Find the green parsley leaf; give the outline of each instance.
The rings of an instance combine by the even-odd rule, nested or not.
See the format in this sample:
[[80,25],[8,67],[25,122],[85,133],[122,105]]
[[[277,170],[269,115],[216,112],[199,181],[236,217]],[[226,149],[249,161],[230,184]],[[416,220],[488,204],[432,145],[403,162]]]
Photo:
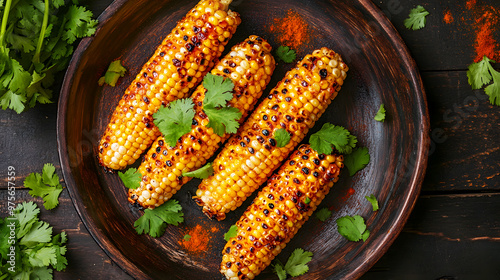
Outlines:
[[167,224],[175,225],[176,226],[184,221],[181,205],[175,200],[170,200],[165,203],[157,208],[144,210],[144,215],[137,220],[134,224],[137,233],[140,234],[146,233],[147,234],[154,238],[159,237],[164,234]]
[[280,60],[281,58],[281,60],[286,63],[290,63],[294,61],[296,58],[296,54],[295,50],[291,49],[287,46],[279,46],[277,50],[276,49],[276,54]]
[[274,132],[274,137],[276,141],[276,145],[279,147],[285,147],[290,141],[291,137],[287,130],[283,128],[280,128]]
[[274,263],[273,269],[278,276],[279,280],[286,280],[286,278],[287,274],[283,265],[279,260],[276,260],[275,265]]
[[384,122],[386,115],[386,111],[384,107],[384,104],[381,104],[379,109],[376,114],[374,118],[375,120],[380,122]]
[[472,89],[481,89],[485,85],[490,84],[492,77],[489,71],[489,67],[491,66],[490,62],[496,62],[491,60],[484,56],[480,62],[470,64],[467,72],[468,82],[472,87]]
[[48,223],[41,221],[38,221],[34,222],[30,229],[30,231],[25,234],[20,240],[20,244],[28,247],[32,247],[34,245],[38,243],[46,243],[51,241],[52,229]]
[[188,241],[190,240],[192,236],[188,234],[186,234],[183,238],[183,240]]
[[112,62],[111,62],[104,76],[99,79],[98,84],[101,86],[105,83],[113,87],[115,86],[119,78],[124,76],[126,72],[126,68],[123,67],[120,60],[116,60]]
[[312,252],[306,251],[300,248],[298,248],[293,251],[286,264],[285,265],[285,270],[290,276],[295,277],[301,275],[305,273],[309,270],[307,263],[311,261],[313,254]]
[[352,153],[345,156],[344,159],[344,163],[347,168],[348,168],[350,176],[352,176],[357,172],[362,169],[369,163],[370,159],[368,148],[364,147],[359,147],[361,148],[356,148]]
[[332,144],[340,153],[347,154],[351,153],[357,142],[357,138],[353,135],[346,129],[340,126],[336,126],[329,123],[325,123],[319,131],[311,135],[309,141],[311,148],[321,154],[329,154],[333,151]]
[[236,225],[232,225],[228,231],[224,234],[224,238],[227,242],[228,241],[232,238],[237,236],[238,227]]
[[338,228],[339,233],[350,241],[354,241],[356,242],[360,240],[366,241],[369,235],[369,231],[367,231],[364,219],[358,215],[353,216],[345,216],[338,219],[336,221]]
[[163,135],[166,141],[170,147],[175,147],[179,138],[191,131],[192,123],[195,114],[193,101],[189,98],[181,99],[170,102],[169,107],[161,107],[157,112],[153,114],[154,121],[153,121]]
[[235,133],[239,126],[238,120],[241,118],[242,114],[237,108],[226,106],[226,103],[233,98],[232,91],[234,88],[234,84],[231,79],[227,78],[225,79],[219,75],[207,74],[203,80],[203,85],[207,91],[206,91],[203,103],[203,109],[209,120],[207,127],[213,128],[214,131],[217,135],[222,136],[226,133]]
[[199,179],[205,179],[212,175],[214,172],[212,165],[212,163],[209,163],[204,166],[196,170],[189,172],[184,172],[183,171],[182,176],[198,178]]
[[140,183],[142,179],[141,173],[137,172],[137,168],[130,168],[124,173],[120,171],[119,170],[118,175],[126,187],[130,189],[136,189],[140,187]]
[[48,163],[44,165],[41,176],[39,173],[32,173],[27,176],[24,182],[24,186],[30,189],[29,194],[33,197],[39,197],[43,198],[44,203],[44,207],[48,210],[55,208],[59,203],[58,198],[63,189],[62,185],[59,182],[59,178],[55,171],[55,167],[51,164]]
[[325,207],[317,211],[315,214],[318,219],[323,222],[327,220],[327,219],[331,217],[332,211]]
[[408,18],[404,20],[404,24],[406,28],[414,30],[416,30],[420,29],[424,27],[426,23],[426,16],[430,13],[424,9],[421,5],[418,5],[417,7],[411,10]]
[[378,202],[376,198],[372,193],[370,196],[365,196],[365,197],[372,205],[373,211],[377,211],[379,208]]
[[209,122],[206,127],[211,127],[217,135],[222,136],[226,133],[236,133],[239,126],[238,120],[242,117],[242,113],[236,108],[230,107],[224,107],[219,109],[208,107],[204,107],[204,111],[209,118]]

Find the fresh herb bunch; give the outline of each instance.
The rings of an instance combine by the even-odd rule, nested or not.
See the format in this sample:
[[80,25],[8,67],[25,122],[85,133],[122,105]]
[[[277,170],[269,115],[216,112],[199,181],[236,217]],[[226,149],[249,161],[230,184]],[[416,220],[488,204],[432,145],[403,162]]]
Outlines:
[[0,0],[0,14],[1,18],[0,31],[0,106],[5,110],[9,108],[19,113],[23,112],[29,107],[33,107],[38,103],[51,103],[52,93],[51,87],[54,83],[55,74],[65,69],[73,52],[73,45],[77,39],[92,35],[96,30],[97,21],[93,19],[92,12],[83,7],[78,5],[77,0],[73,0],[72,5],[63,0]]
[[[40,221],[38,217],[40,210],[34,202],[24,202],[18,205],[14,211],[13,215],[0,220],[0,279],[53,279],[52,276],[53,269],[60,271],[65,269],[67,264],[67,260],[65,256],[67,249],[65,244],[68,240],[65,231],[52,237],[53,229],[47,222]],[[16,234],[11,239],[11,231]]]

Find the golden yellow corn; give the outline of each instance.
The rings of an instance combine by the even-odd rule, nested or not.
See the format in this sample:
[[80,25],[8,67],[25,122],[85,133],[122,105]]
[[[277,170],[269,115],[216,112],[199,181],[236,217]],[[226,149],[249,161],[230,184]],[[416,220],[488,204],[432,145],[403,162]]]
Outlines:
[[[162,135],[155,141],[138,169],[142,176],[142,181],[139,189],[129,189],[129,201],[133,203],[137,202],[145,208],[153,208],[159,206],[172,197],[190,178],[181,176],[182,173],[192,171],[202,167],[219,147],[230,135],[218,136],[212,129],[206,126],[209,120],[203,111],[203,102],[206,90],[201,84],[191,96],[194,102],[195,116],[191,131],[180,138],[175,147],[168,147]],[[257,36],[250,36],[247,40],[233,47],[230,53],[221,60],[210,73],[231,79],[235,85],[233,97],[227,104],[238,109],[242,112],[241,124],[250,110],[252,110],[270,80],[275,67],[275,62],[271,52],[271,47],[268,42]]]
[[[262,184],[300,142],[335,97],[343,84],[348,68],[337,53],[327,48],[322,48],[308,55],[286,74],[285,78],[271,91],[269,96],[262,102],[235,135],[231,137],[221,152],[214,161],[213,165],[215,172],[213,176],[203,180],[199,186],[194,199],[200,205],[207,216],[221,220],[225,218],[226,213],[235,209]],[[286,129],[291,136],[290,142],[284,147],[278,147],[274,136],[276,131],[282,128]]]
[[114,112],[98,147],[98,155],[100,164],[106,168],[117,169],[122,169],[136,161],[140,156],[160,134],[153,122],[153,115],[162,105],[166,105],[173,100],[186,97],[189,91],[202,81],[203,77],[213,66],[223,51],[225,46],[241,21],[238,14],[227,9],[227,4],[219,0],[201,0],[184,18],[179,21],[174,29],[164,40],[127,89]]
[[339,180],[339,173],[343,165],[343,156],[334,152],[330,155],[320,154],[311,149],[309,145],[302,145],[279,170],[277,174],[271,177],[267,184],[260,192],[236,224],[237,228],[237,235],[229,240],[224,248],[221,266],[221,273],[225,275],[227,280],[252,279],[268,266],[271,262],[280,252],[308,219],[329,191],[333,184]]

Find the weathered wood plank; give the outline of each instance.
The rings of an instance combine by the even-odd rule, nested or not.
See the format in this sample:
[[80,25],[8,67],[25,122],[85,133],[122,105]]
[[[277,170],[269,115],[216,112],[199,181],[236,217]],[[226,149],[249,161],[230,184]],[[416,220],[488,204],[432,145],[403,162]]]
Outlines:
[[500,111],[498,107],[490,104],[484,90],[477,90],[473,91],[468,83],[465,71],[454,71],[452,72],[439,72],[423,73],[423,79],[427,93],[431,124],[431,138],[432,142],[427,172],[423,187],[423,191],[473,191],[500,190],[500,150],[498,139],[500,139]]
[[[373,2],[383,10],[400,34],[410,50],[411,54],[415,59],[420,70],[465,70],[470,63],[471,64],[476,56],[476,52],[474,48],[476,27],[472,26],[476,19],[480,17],[483,9],[489,10],[488,6],[496,8],[498,14],[500,5],[497,0],[486,0],[478,1],[471,10],[466,7],[467,3],[473,1],[431,1],[411,0],[407,1],[395,0],[379,0]],[[419,30],[410,30],[405,27],[403,22],[408,16],[411,9],[418,5],[422,5],[430,13],[426,18],[426,26]],[[449,11],[454,19],[452,23],[446,24],[444,21],[444,14]],[[493,34],[496,40],[500,41],[500,31]]]
[[421,196],[405,227],[400,235],[382,258],[378,261],[374,267],[361,278],[362,280],[379,279],[438,279],[447,275],[451,279],[497,279],[500,274],[498,256],[500,248],[500,221],[497,214],[500,210],[500,194],[453,195],[433,196]]

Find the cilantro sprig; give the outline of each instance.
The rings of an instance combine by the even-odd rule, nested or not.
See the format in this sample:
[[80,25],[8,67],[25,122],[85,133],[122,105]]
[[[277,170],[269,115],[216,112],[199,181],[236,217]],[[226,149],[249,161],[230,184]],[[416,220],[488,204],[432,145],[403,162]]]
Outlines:
[[292,253],[284,266],[280,261],[276,261],[274,266],[274,270],[278,276],[280,280],[287,280],[286,276],[289,275],[293,277],[299,276],[305,274],[309,269],[307,263],[311,261],[313,254],[312,252],[306,251],[300,248],[296,248]]
[[295,50],[291,49],[287,46],[279,46],[276,51],[276,55],[277,55],[279,59],[286,63],[292,63],[296,58],[296,54]]
[[120,60],[116,60],[112,62],[111,62],[104,76],[102,77],[98,80],[98,83],[101,87],[105,83],[113,87],[115,86],[119,78],[124,76],[126,72],[126,68],[122,65]]
[[176,226],[184,221],[184,216],[181,205],[175,200],[170,200],[158,207],[153,209],[148,209],[144,210],[144,215],[137,220],[134,224],[137,233],[140,234],[146,233],[147,234],[154,238],[162,236],[164,234],[167,224],[175,225]]
[[347,168],[349,171],[350,176],[352,176],[357,172],[362,169],[369,163],[370,159],[369,151],[368,148],[364,147],[361,147],[354,149],[352,153],[344,156],[344,163]]
[[377,212],[379,208],[378,201],[374,195],[372,194],[369,196],[365,196],[366,199],[372,204],[372,208],[375,213],[376,210]]
[[27,0],[23,1],[5,0],[0,7],[1,22],[0,29],[0,105],[4,111],[8,108],[20,113],[38,104],[52,103],[52,87],[57,73],[65,69],[73,52],[73,45],[77,39],[89,36],[95,33],[97,21],[93,19],[92,12],[81,6],[71,5],[71,1]]
[[406,28],[414,30],[417,30],[422,28],[425,27],[426,21],[426,16],[429,15],[429,12],[425,10],[425,8],[420,5],[419,5],[415,8],[411,9],[408,18],[404,20],[404,24]]
[[[500,106],[500,72],[496,71],[492,66],[491,63],[495,63],[495,61],[488,58],[489,57],[484,56],[482,60],[476,63],[473,63],[469,65],[467,73],[469,83],[472,87],[472,89],[481,89],[483,86],[488,85],[485,89],[485,93],[489,96],[489,102],[494,105]],[[491,80],[494,82],[490,84]]]
[[352,216],[345,216],[338,219],[336,221],[338,228],[339,233],[350,241],[356,242],[361,240],[366,241],[369,236],[370,232],[367,228],[363,217],[357,215]]
[[212,175],[214,172],[214,170],[212,166],[212,163],[209,163],[204,166],[196,170],[188,172],[184,172],[183,171],[182,176],[198,178],[199,179],[205,179]]
[[140,173],[139,172],[138,173],[136,168],[130,168],[125,172],[124,173],[120,171],[119,170],[118,175],[119,177],[127,188],[132,189],[136,189],[140,187],[141,177],[142,177]]
[[346,129],[340,126],[336,126],[329,123],[325,123],[319,131],[311,135],[309,141],[311,148],[319,153],[329,154],[333,151],[332,144],[340,153],[347,154],[351,153],[357,142],[357,138],[353,135]]
[[41,197],[43,200],[45,209],[50,210],[56,207],[59,203],[58,199],[63,189],[62,185],[59,182],[59,176],[55,172],[55,168],[53,164],[48,163],[43,166],[42,174],[34,172],[28,175],[24,181],[24,186],[30,189],[29,194],[33,197]]
[[[64,270],[68,263],[65,256],[67,249],[65,244],[67,241],[67,234],[64,232],[53,236],[53,229],[47,222],[39,220],[38,216],[41,211],[34,202],[23,202],[17,206],[14,211],[13,215],[0,220],[0,275],[0,279],[52,279],[52,275],[53,269],[60,271]],[[16,260],[14,269],[10,270],[11,265],[7,263],[10,259],[11,248],[14,252]],[[14,239],[7,238],[11,235],[11,230],[15,230],[15,235]],[[16,242],[8,242],[13,240]]]
[[332,213],[329,209],[325,207],[317,211],[316,212],[315,214],[318,219],[323,222],[327,220],[327,219],[331,217]]
[[203,103],[203,109],[209,120],[207,127],[211,127],[217,135],[222,136],[226,133],[235,133],[239,126],[238,120],[243,116],[237,108],[226,106],[226,103],[233,98],[232,92],[234,88],[234,84],[231,79],[220,77],[222,76],[215,75],[208,73],[203,80],[203,86],[205,87],[206,91]]
[[274,132],[274,137],[276,141],[276,145],[279,147],[285,147],[290,141],[291,137],[289,133],[286,129],[282,128],[279,129]]
[[171,147],[175,147],[179,138],[191,131],[192,123],[195,114],[193,101],[189,98],[181,99],[170,102],[168,107],[161,107],[157,112],[153,114],[153,121],[163,135],[166,143]]
[[224,234],[224,238],[227,242],[228,241],[232,238],[237,236],[238,227],[236,225],[232,225],[228,231]]
[[386,115],[386,110],[384,106],[384,104],[381,104],[378,111],[377,112],[374,118],[375,120],[380,122],[384,122]]

